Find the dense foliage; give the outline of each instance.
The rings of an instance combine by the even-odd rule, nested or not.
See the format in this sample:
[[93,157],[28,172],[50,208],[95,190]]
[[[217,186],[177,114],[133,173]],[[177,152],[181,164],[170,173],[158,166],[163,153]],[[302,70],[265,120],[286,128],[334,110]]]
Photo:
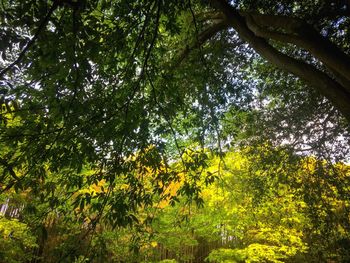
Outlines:
[[230,262],[299,262],[348,261],[349,229],[349,135],[350,106],[349,1],[308,1],[192,0],[172,1],[42,0],[28,1],[2,0],[0,4],[0,200],[1,206],[0,233],[4,237],[0,244],[0,258],[8,262],[122,262],[156,261],[160,260]]
[[[349,209],[350,203],[347,192],[350,184],[349,177],[349,166],[339,163],[330,166],[312,157],[301,158],[263,144],[255,154],[249,154],[250,148],[240,152],[227,152],[224,158],[215,157],[209,152],[205,152],[208,157],[203,173],[207,175],[196,181],[202,188],[200,196],[204,202],[201,206],[196,205],[185,198],[179,198],[182,186],[189,184],[188,174],[179,173],[179,180],[166,185],[158,181],[165,189],[160,194],[153,196],[153,207],[139,207],[134,214],[136,221],[133,227],[116,228],[107,222],[97,221],[93,230],[89,224],[94,217],[93,206],[97,204],[93,198],[107,190],[107,182],[102,180],[92,185],[87,185],[62,202],[53,209],[37,200],[35,194],[28,192],[20,195],[8,193],[2,196],[7,199],[5,215],[21,219],[0,219],[0,229],[4,238],[1,244],[4,257],[10,262],[23,262],[30,259],[43,260],[48,262],[157,262],[163,259],[172,259],[178,262],[201,262],[205,259],[210,262],[324,262],[328,261],[347,262],[350,258],[347,248],[350,242],[349,229]],[[143,184],[150,186],[150,182],[156,179],[156,175],[149,173],[143,178]],[[81,195],[89,196],[93,201],[82,204]],[[133,186],[124,183],[118,187],[125,190]],[[111,207],[102,212],[104,216],[109,216]],[[178,163],[170,168],[176,172]],[[184,159],[189,158],[193,154],[185,154]],[[92,173],[85,170],[84,177]],[[118,188],[114,188],[113,192],[118,193]]]

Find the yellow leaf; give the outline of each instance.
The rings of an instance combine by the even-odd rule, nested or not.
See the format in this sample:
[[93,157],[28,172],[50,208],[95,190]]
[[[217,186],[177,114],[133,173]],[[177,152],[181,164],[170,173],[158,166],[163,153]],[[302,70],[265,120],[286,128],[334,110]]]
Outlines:
[[158,243],[156,241],[152,241],[154,242],[151,242],[151,246],[153,247],[157,247]]

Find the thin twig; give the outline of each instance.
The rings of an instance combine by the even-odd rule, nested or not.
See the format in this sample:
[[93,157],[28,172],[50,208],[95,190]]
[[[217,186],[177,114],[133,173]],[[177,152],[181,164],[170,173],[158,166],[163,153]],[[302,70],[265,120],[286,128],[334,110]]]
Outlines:
[[31,48],[38,38],[41,32],[46,26],[51,16],[58,6],[58,2],[56,1],[55,0],[47,14],[44,18],[42,22],[40,24],[37,30],[32,39],[31,39],[20,53],[16,60],[0,71],[0,79],[3,79],[3,76],[9,71],[23,59],[27,51]]

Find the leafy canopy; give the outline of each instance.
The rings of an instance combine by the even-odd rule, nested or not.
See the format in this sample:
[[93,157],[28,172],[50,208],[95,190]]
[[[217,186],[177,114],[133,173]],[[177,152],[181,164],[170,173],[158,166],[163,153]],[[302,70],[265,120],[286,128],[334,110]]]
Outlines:
[[[93,229],[101,217],[105,217],[113,226],[126,226],[139,221],[135,214],[139,207],[152,207],[157,198],[175,202],[177,197],[165,191],[165,187],[180,182],[184,173],[187,178],[177,191],[202,205],[199,182],[207,165],[206,146],[222,157],[224,145],[272,141],[276,146],[285,143],[302,151],[329,154],[328,159],[345,159],[349,149],[343,146],[349,139],[347,122],[350,118],[349,57],[349,5],[342,1],[280,1],[271,5],[271,1],[154,1],[56,0],[17,1],[3,0],[0,7],[1,13],[0,75],[1,109],[0,139],[1,191],[29,191],[52,209],[59,207],[64,211],[72,206],[81,212],[89,205],[94,216],[88,220]],[[67,206],[63,205],[73,194],[74,198]],[[149,174],[157,179],[145,180]],[[307,135],[312,140],[304,140]]]

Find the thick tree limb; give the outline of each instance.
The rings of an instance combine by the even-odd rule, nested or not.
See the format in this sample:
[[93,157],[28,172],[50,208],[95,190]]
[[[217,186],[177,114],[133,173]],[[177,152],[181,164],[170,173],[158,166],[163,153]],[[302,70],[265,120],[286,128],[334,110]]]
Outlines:
[[314,57],[336,72],[334,75],[338,76],[342,79],[347,80],[341,82],[346,85],[344,87],[350,92],[350,86],[345,84],[350,80],[350,57],[346,54],[334,44],[326,38],[322,36],[310,25],[299,19],[281,16],[251,14],[247,13],[243,13],[246,19],[248,27],[258,36],[268,39],[272,39],[287,43],[291,43],[310,52]]
[[329,71],[333,76],[336,81],[337,79],[337,82],[341,84],[344,88],[346,88],[349,93],[350,81],[350,80],[349,80],[345,78],[330,66],[328,64],[324,63],[324,64]]
[[271,39],[283,42],[284,43],[291,43],[295,44],[300,41],[300,37],[299,37],[295,34],[287,33],[283,33],[279,31],[277,31],[269,30],[268,28],[264,27],[261,26],[256,23],[252,16],[246,14],[245,17],[248,28],[253,32],[256,36],[264,38],[267,40]]
[[261,14],[252,12],[240,11],[235,10],[239,15],[246,18],[247,17],[251,17],[255,22],[256,23],[263,27],[267,27],[283,29],[284,32],[289,33],[294,33],[300,28],[304,26],[304,21],[301,19],[293,17],[279,15]]
[[308,83],[329,99],[346,118],[350,121],[350,93],[334,80],[327,75],[316,68],[304,62],[288,56],[280,52],[270,45],[265,39],[255,35],[253,31],[250,30],[246,23],[245,18],[240,15],[235,9],[224,0],[212,0],[212,3],[225,14],[230,24],[244,40],[248,42],[260,55],[276,66],[299,77]]
[[[245,15],[247,25],[257,36],[265,38],[266,40],[271,39],[285,43],[289,43],[294,44],[310,52],[314,56],[320,60],[329,70],[333,75],[336,80],[345,88],[350,92],[350,77],[350,73],[345,75],[349,77],[347,78],[342,74],[338,72],[339,67],[335,68],[332,67],[333,64],[339,65],[338,60],[342,63],[341,56],[346,57],[347,55],[343,53],[339,55],[340,50],[336,51],[336,54],[329,52],[325,49],[315,48],[319,45],[313,40],[309,41],[295,34],[280,33],[280,32],[270,30],[265,27],[262,27],[256,24],[252,17],[253,16]],[[344,64],[343,67],[347,67]],[[350,67],[349,69],[346,71],[350,71]]]

